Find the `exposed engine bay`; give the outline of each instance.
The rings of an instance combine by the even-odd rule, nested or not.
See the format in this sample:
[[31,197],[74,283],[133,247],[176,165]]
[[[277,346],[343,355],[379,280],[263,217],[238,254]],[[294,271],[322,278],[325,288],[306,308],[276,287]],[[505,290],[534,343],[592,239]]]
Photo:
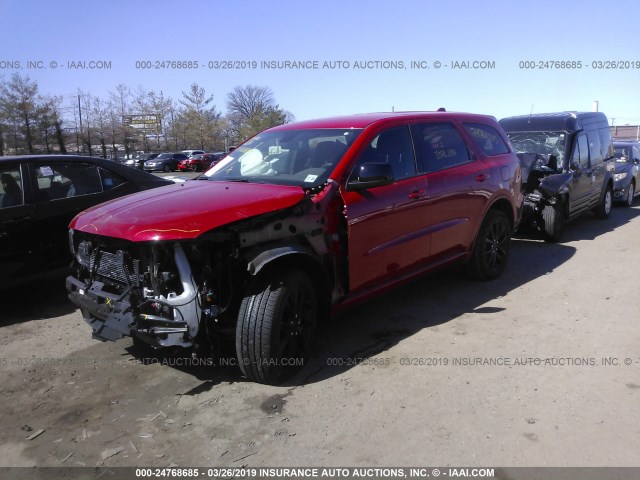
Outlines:
[[[92,327],[94,339],[116,340],[124,336],[131,336],[155,347],[192,347],[209,349],[220,338],[233,336],[239,304],[251,278],[263,267],[279,257],[318,263],[318,271],[333,272],[346,272],[346,266],[334,265],[336,251],[346,235],[331,235],[347,228],[326,220],[325,208],[342,209],[336,183],[330,183],[320,192],[308,192],[304,199],[293,207],[251,218],[213,230],[195,239],[159,242],[135,242],[70,230],[70,247],[75,258],[72,275],[67,278],[68,297],[81,308],[85,321]],[[321,279],[327,296],[342,290],[333,277]]]

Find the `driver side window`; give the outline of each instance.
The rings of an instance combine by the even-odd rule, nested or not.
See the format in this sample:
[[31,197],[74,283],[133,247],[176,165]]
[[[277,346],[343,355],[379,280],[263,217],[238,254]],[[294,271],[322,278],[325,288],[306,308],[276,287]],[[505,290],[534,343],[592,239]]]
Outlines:
[[580,134],[577,139],[573,153],[572,159],[572,163],[578,163],[581,169],[588,168],[589,166],[589,149],[588,140],[586,134]]
[[389,164],[392,168],[394,180],[399,180],[413,176],[415,176],[417,172],[411,137],[408,126],[403,126],[388,129],[382,132],[374,138],[357,162],[354,171],[359,171],[359,167],[364,164],[375,163]]

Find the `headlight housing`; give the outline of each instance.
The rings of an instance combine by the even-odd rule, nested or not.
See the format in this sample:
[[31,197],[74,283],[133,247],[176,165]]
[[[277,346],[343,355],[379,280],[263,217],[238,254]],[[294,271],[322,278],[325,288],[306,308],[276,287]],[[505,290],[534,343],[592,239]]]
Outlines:
[[624,173],[620,173],[614,174],[614,181],[617,181],[615,182],[622,180],[627,177],[627,172],[622,172]]

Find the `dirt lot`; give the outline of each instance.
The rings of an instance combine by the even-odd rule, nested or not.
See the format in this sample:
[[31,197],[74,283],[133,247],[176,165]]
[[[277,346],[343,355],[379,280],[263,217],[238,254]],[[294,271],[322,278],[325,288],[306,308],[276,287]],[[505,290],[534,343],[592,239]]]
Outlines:
[[615,208],[610,219],[602,222],[589,215],[568,226],[564,243],[554,245],[516,238],[506,275],[490,283],[467,281],[456,269],[444,271],[390,293],[335,318],[321,330],[315,359],[290,383],[280,388],[247,383],[233,366],[186,367],[187,359],[154,356],[133,349],[129,339],[107,344],[90,339],[90,329],[66,298],[63,285],[42,284],[35,290],[3,297],[0,330],[1,405],[0,466],[245,466],[450,466],[640,466],[640,346],[638,278],[640,231],[640,206],[630,209]]

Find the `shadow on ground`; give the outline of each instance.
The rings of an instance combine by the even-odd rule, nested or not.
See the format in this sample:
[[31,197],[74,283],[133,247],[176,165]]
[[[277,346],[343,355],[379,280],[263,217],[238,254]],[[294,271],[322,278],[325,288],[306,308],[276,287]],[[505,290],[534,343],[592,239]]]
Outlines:
[[65,278],[45,281],[40,284],[36,284],[10,290],[0,291],[0,303],[2,307],[0,313],[0,327],[27,321],[54,318],[72,313],[77,309],[68,299],[64,279]]
[[[609,219],[602,221],[589,214],[568,224],[561,243],[551,244],[536,239],[514,238],[507,271],[500,278],[490,282],[478,282],[467,279],[458,267],[447,268],[397,289],[380,295],[373,300],[336,315],[319,328],[314,357],[284,386],[293,386],[323,381],[348,370],[363,360],[378,355],[425,328],[441,325],[470,312],[490,314],[501,310],[481,306],[494,299],[504,295],[541,276],[550,273],[571,258],[577,249],[567,243],[588,240],[597,241],[597,237],[618,228],[635,219],[640,213],[640,208],[614,208]],[[221,365],[219,359],[192,358],[189,352],[183,351],[169,353],[131,345],[129,340],[121,340],[121,348],[142,364],[163,364],[192,375],[203,382],[184,395],[194,395],[208,390],[220,382],[244,382],[235,359],[234,345],[226,345],[220,355],[227,361]],[[73,312],[74,308],[67,298],[63,285],[43,286],[41,290],[15,293],[4,302],[4,313],[0,319],[0,326],[33,319],[54,317]],[[338,359],[343,365],[332,364],[331,359]]]

